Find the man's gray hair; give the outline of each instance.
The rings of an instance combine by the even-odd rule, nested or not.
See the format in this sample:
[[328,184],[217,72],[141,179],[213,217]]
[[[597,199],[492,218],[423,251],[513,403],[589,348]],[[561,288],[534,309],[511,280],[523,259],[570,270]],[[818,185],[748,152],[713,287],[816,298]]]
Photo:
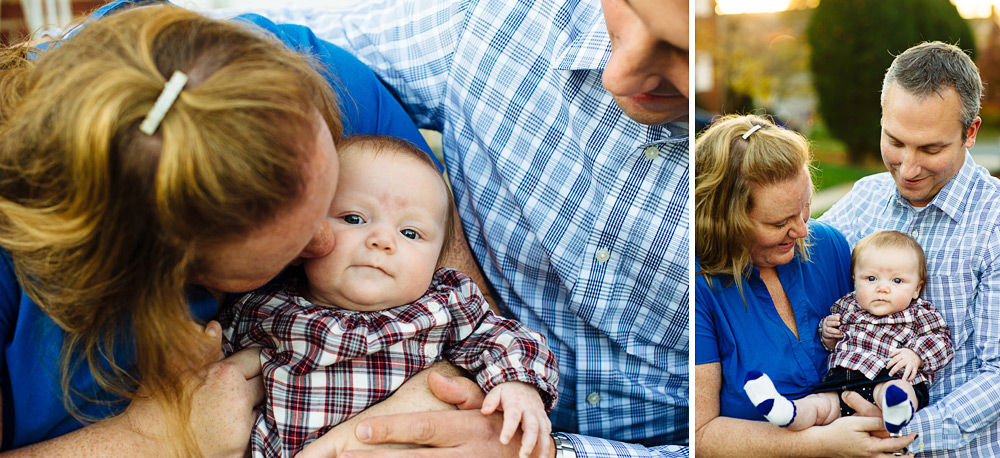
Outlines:
[[902,89],[922,99],[930,94],[938,94],[947,87],[952,87],[957,91],[961,104],[961,122],[963,126],[963,140],[979,111],[983,92],[983,86],[978,69],[970,57],[959,48],[953,45],[937,41],[921,43],[906,50],[895,58],[884,77],[881,95],[881,103],[884,109],[886,93],[891,84],[895,83]]

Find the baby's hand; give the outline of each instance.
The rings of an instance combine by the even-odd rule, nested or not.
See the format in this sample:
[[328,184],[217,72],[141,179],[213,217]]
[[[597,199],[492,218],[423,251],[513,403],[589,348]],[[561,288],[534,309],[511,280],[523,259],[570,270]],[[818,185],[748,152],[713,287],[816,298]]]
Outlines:
[[844,337],[843,333],[839,328],[841,324],[841,316],[838,314],[831,314],[823,319],[821,329],[821,338],[823,339],[825,347],[832,349],[835,344],[836,346],[836,341]]
[[898,348],[890,352],[891,359],[887,367],[890,375],[903,371],[903,378],[907,381],[913,381],[919,368],[922,367],[923,361],[913,350],[906,348]]
[[522,425],[523,436],[519,456],[523,458],[527,458],[535,448],[536,442],[541,450],[547,450],[551,429],[551,424],[544,407],[541,397],[536,388],[528,384],[514,381],[502,383],[493,388],[484,399],[481,411],[485,416],[491,414],[498,409],[504,412],[504,421],[500,436],[501,443],[505,445],[509,443],[516,431],[518,424]]

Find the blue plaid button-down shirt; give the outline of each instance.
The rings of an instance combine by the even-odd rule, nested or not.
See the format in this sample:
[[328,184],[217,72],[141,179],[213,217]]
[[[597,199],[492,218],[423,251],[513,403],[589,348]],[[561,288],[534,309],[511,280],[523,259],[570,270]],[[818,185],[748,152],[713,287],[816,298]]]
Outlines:
[[888,172],[858,180],[851,192],[819,219],[841,230],[852,247],[864,236],[879,230],[897,230],[910,234],[921,244],[927,256],[929,281],[920,295],[937,306],[950,328],[955,350],[954,361],[937,373],[930,391],[931,405],[917,412],[904,433],[918,432],[919,436],[908,449],[922,457],[1000,457],[1000,307],[1000,183],[983,168],[976,165],[967,153],[964,165],[925,208],[916,208],[901,198]]
[[497,292],[505,312],[545,335],[560,364],[559,402],[552,416],[554,429],[569,432],[580,456],[688,456],[687,448],[662,445],[688,443],[689,247],[688,237],[689,147],[687,123],[646,127],[626,117],[601,84],[601,74],[611,52],[605,24],[597,1],[403,0],[365,3],[347,11],[293,10],[255,11],[276,21],[308,25],[321,38],[352,51],[388,84],[420,127],[441,131],[446,167],[473,252]]

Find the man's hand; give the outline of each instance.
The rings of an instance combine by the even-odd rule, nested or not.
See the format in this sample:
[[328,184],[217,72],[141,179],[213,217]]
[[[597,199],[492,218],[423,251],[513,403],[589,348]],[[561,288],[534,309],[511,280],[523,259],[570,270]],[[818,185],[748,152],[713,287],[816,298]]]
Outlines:
[[912,382],[917,374],[918,369],[923,365],[922,359],[912,350],[908,348],[897,348],[890,353],[891,360],[887,366],[890,376],[899,372],[903,373],[902,378],[908,381]]
[[[499,438],[503,423],[503,413],[484,415],[478,410],[482,407],[483,395],[476,383],[461,377],[446,377],[431,373],[427,380],[432,392],[441,400],[455,405],[464,410],[439,412],[422,412],[369,418],[361,422],[355,430],[356,437],[366,444],[407,443],[426,445],[431,448],[415,450],[385,450],[350,451],[340,456],[347,458],[435,457],[517,457],[521,436],[520,432],[516,433],[508,445],[503,445]],[[551,444],[545,449],[539,447],[531,454],[532,458],[554,457],[554,448]]]
[[[909,445],[916,437],[915,433],[896,438],[881,438],[875,433],[879,431],[885,432],[882,420],[863,416],[840,417],[829,425],[812,427],[805,430],[806,434],[813,435],[813,440],[823,451],[821,456],[838,457],[866,457],[891,458],[892,453]],[[907,454],[903,455],[912,458],[913,454]]]
[[[882,416],[882,411],[880,407],[866,400],[863,396],[856,392],[852,391],[845,391],[840,395],[847,405],[856,411],[854,416],[877,417],[881,422]],[[884,422],[881,430],[872,430],[870,435],[881,438],[890,438],[889,432],[884,429]]]

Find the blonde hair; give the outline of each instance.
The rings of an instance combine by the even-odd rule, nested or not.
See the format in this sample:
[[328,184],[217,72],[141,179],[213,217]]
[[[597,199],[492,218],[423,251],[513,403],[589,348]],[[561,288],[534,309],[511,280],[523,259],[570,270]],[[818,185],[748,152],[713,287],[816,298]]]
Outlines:
[[928,278],[925,253],[920,244],[910,236],[902,232],[893,230],[881,231],[870,234],[859,241],[853,249],[850,264],[850,271],[853,276],[858,258],[863,251],[868,249],[887,248],[897,248],[910,250],[916,254],[917,258],[917,270],[919,279],[922,284],[926,286]]
[[[768,120],[754,115],[729,115],[718,120],[695,141],[695,247],[702,274],[730,276],[742,293],[742,287],[738,279],[750,275],[751,251],[756,235],[748,215],[754,205],[751,191],[753,187],[773,184],[793,179],[812,161],[807,140],[798,133],[779,127]],[[808,261],[807,243],[799,238],[796,242],[796,255]],[[755,126],[760,126],[756,131],[743,138]]]
[[433,171],[440,176],[447,195],[447,207],[445,212],[446,216],[443,229],[444,238],[441,251],[438,256],[439,263],[448,246],[452,242],[451,227],[453,223],[453,216],[451,210],[454,204],[453,197],[446,179],[437,166],[427,153],[411,142],[404,139],[387,135],[356,134],[345,137],[338,150],[339,157],[344,157],[354,154],[367,154],[373,157],[384,154],[393,154],[413,158]]
[[[187,282],[196,267],[198,247],[224,238],[243,236],[298,199],[304,187],[304,168],[313,147],[315,114],[318,110],[337,143],[341,134],[339,112],[328,84],[307,59],[257,31],[236,23],[213,20],[179,8],[165,5],[127,10],[88,24],[78,35],[29,62],[23,50],[8,49],[2,58],[0,128],[0,246],[9,251],[21,288],[66,332],[60,364],[65,405],[77,418],[84,419],[73,399],[82,399],[70,386],[70,376],[85,362],[102,389],[133,400],[139,381],[176,415],[172,437],[183,455],[201,454],[188,423],[191,389],[178,362],[201,360],[197,348],[204,337],[193,324],[186,295]],[[138,127],[175,69],[189,74],[190,80],[152,137],[139,132]],[[134,340],[135,367],[124,367],[116,357]]]

